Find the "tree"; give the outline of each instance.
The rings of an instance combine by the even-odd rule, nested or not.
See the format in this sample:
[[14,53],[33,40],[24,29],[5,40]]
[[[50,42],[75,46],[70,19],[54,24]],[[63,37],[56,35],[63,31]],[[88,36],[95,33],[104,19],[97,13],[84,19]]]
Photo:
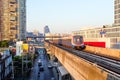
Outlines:
[[5,40],[0,42],[0,47],[8,47],[9,45],[8,46],[8,41]]

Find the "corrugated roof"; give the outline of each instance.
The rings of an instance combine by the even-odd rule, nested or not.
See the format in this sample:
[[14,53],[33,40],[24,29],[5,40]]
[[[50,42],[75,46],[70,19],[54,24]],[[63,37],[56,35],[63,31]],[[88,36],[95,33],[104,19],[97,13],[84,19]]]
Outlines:
[[63,66],[59,66],[61,67],[58,67],[58,71],[60,72],[61,76],[63,76],[69,73],[68,72]]

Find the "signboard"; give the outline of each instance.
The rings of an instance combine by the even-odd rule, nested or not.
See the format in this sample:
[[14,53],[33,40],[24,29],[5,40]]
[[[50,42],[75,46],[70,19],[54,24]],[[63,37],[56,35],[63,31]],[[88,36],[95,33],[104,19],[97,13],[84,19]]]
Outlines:
[[17,43],[16,41],[16,55],[21,55],[23,51],[22,46],[23,42],[22,41],[18,41]]
[[24,52],[28,52],[28,44],[24,44],[22,45],[23,51]]
[[100,33],[101,37],[105,37],[106,35],[106,31],[105,30],[101,30]]
[[29,51],[30,53],[34,53],[35,52],[34,47],[35,46],[29,46]]

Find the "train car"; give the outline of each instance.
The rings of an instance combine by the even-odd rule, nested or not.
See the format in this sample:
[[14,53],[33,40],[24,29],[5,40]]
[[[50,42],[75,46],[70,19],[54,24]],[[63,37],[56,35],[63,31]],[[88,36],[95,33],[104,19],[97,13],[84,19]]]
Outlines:
[[80,35],[84,37],[84,44],[87,45],[96,47],[111,48],[116,49],[120,49],[120,26],[115,27],[111,26],[107,26],[105,27],[95,27],[91,28],[81,29],[77,31],[73,31],[72,34],[75,35]]
[[85,47],[84,43],[83,42],[83,36],[81,36],[75,35],[77,36],[72,36],[71,42],[72,44],[72,48],[77,49],[84,49]]
[[52,43],[62,46],[69,48],[78,49],[84,49],[85,47],[84,43],[83,42],[83,37],[81,36],[71,36],[71,38],[60,38],[52,41],[54,42]]
[[88,38],[90,39],[85,39],[84,42],[85,46],[86,45],[97,47],[108,48],[110,48],[110,40],[111,42],[110,38]]

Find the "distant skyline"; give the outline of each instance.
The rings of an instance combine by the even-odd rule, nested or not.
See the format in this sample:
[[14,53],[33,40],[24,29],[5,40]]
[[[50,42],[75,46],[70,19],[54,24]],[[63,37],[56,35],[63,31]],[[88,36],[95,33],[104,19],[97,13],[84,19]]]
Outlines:
[[80,30],[81,28],[88,27],[99,27],[103,25],[112,25],[114,22],[114,0],[27,0],[27,31],[32,31],[37,30],[41,32],[43,32],[45,26],[48,25],[49,28],[52,33],[69,33],[73,31]]

